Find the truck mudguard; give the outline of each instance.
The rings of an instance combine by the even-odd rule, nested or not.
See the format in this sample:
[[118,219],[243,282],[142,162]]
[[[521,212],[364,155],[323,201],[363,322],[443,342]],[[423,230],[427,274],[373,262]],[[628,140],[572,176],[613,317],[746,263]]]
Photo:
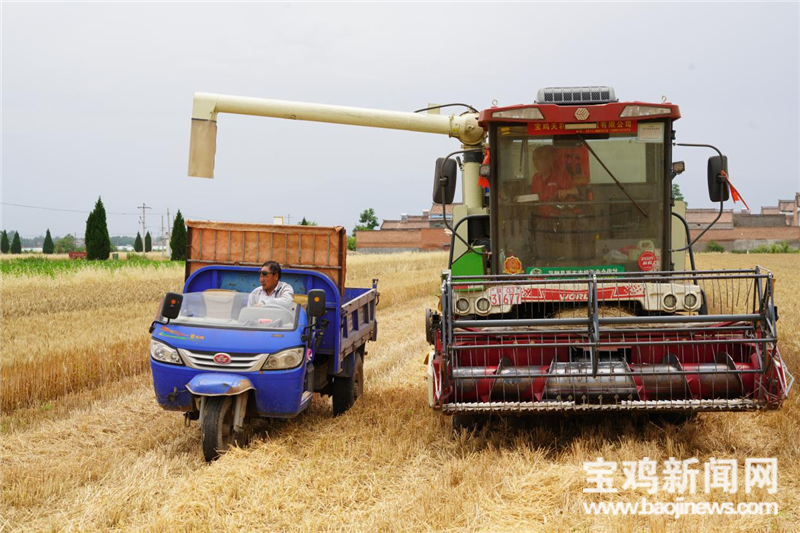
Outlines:
[[233,374],[215,373],[206,373],[195,375],[185,387],[193,394],[203,396],[233,396],[249,390],[254,389],[254,387],[249,379]]

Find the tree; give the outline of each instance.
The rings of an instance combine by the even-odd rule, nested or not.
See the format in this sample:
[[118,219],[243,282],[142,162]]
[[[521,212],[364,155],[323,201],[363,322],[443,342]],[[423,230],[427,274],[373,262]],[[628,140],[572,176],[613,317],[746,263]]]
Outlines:
[[94,208],[87,219],[86,225],[85,238],[87,257],[88,260],[106,260],[110,257],[111,247],[110,237],[107,226],[106,213],[101,198],[98,198]]
[[20,240],[19,233],[15,232],[12,243],[11,244],[10,250],[12,254],[20,254],[22,250],[21,242]]
[[349,236],[347,239],[347,249],[350,251],[356,251],[357,247],[357,243],[356,238],[355,236]]
[[182,261],[186,259],[186,248],[187,236],[185,222],[179,209],[174,221],[171,238],[170,237],[171,260],[178,260]]
[[0,252],[5,254],[10,251],[10,244],[7,232],[3,229],[0,239]]
[[318,226],[318,224],[316,222],[307,220],[304,216],[303,218],[299,224],[299,225],[308,226]]
[[673,182],[672,185],[672,197],[677,201],[681,201],[685,202],[684,196],[682,194],[680,189],[679,184]]
[[48,227],[46,234],[42,250],[44,254],[53,254],[54,252],[55,246]]
[[354,227],[354,233],[357,231],[364,231],[373,230],[379,226],[379,222],[376,216],[373,208],[369,208],[364,210],[360,215],[358,224]]
[[149,230],[146,234],[144,242],[144,251],[147,252],[151,252],[152,250],[152,240]]
[[55,242],[55,253],[67,253],[77,251],[78,247],[74,236],[67,234],[67,235]]
[[143,244],[142,239],[140,233],[137,232],[137,234],[136,238],[134,242],[134,251],[137,252],[142,252],[143,250]]

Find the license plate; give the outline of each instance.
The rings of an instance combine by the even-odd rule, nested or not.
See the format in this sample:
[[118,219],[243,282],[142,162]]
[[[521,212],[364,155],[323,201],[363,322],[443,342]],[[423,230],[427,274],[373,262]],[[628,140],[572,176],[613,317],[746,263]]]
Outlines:
[[509,305],[521,304],[522,286],[501,286],[499,287],[494,287],[489,290],[489,299],[492,306]]

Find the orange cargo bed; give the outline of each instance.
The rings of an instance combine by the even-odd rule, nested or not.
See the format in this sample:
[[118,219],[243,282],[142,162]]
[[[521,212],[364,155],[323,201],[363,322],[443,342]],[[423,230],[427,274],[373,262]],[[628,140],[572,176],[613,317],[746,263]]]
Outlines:
[[338,286],[340,293],[344,293],[346,274],[346,230],[341,226],[334,227],[252,224],[187,220],[187,256],[185,276],[187,278],[198,269],[210,265],[260,266],[267,260],[277,261],[284,268],[294,268],[314,270],[327,275]]

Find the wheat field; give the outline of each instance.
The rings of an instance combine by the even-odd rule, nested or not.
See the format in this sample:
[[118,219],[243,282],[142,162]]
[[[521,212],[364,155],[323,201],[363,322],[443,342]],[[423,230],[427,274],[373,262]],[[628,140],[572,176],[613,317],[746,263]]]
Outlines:
[[[315,398],[310,411],[293,420],[264,425],[247,448],[235,449],[209,465],[202,458],[197,424],[185,428],[181,415],[162,411],[155,402],[147,359],[148,327],[163,292],[181,288],[182,267],[101,272],[81,271],[53,278],[32,276],[2,279],[0,286],[1,481],[0,531],[219,531],[223,530],[494,531],[800,531],[800,404],[797,389],[780,412],[705,414],[681,425],[658,424],[622,415],[586,418],[508,419],[494,421],[476,433],[453,433],[449,419],[427,408],[424,357],[427,347],[423,329],[424,309],[435,305],[444,254],[399,254],[390,256],[353,255],[348,262],[348,286],[369,286],[373,277],[380,278],[379,335],[365,360],[365,396],[344,416],[332,419],[329,399]],[[609,517],[584,514],[582,503],[602,500],[581,490],[587,486],[582,463],[600,456],[612,461],[717,458],[777,457],[779,466],[779,492],[687,497],[705,501],[770,501],[779,504],[778,516]],[[797,256],[700,254],[699,268],[744,268],[759,264],[775,272],[781,352],[790,369],[800,375],[800,271]],[[617,494],[616,500],[639,500],[644,492],[632,491]]]

